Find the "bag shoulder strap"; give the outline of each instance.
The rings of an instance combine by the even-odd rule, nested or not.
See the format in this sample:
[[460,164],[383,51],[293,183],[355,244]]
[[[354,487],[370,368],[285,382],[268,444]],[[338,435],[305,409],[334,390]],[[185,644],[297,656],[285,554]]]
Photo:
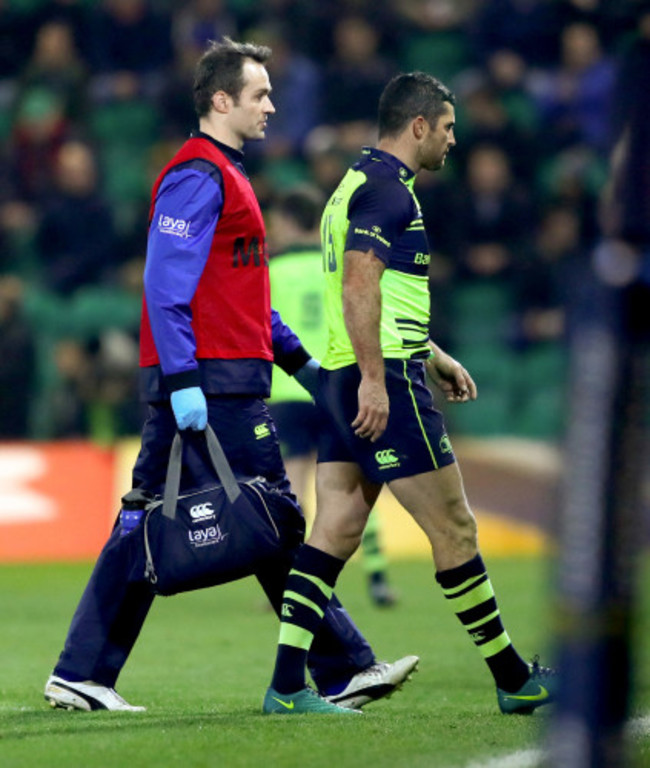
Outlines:
[[[167,470],[163,501],[163,515],[174,520],[180,484],[182,461],[182,438],[181,433],[177,432],[172,442]],[[230,502],[234,503],[241,491],[221,445],[211,426],[207,425],[204,433],[211,462],[224,489]]]

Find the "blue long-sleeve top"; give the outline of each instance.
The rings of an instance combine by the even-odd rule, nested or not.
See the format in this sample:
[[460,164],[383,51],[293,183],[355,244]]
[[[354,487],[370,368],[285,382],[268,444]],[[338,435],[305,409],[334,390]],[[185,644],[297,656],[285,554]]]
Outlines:
[[[199,383],[206,394],[251,394],[267,397],[270,391],[271,367],[258,360],[197,360],[190,305],[208,258],[212,241],[224,205],[224,189],[220,169],[202,158],[172,167],[161,182],[154,206],[148,238],[147,257],[144,274],[144,287],[150,321],[161,365],[141,368],[141,394],[146,401],[166,400],[170,391]],[[271,309],[271,321],[274,362],[291,375],[304,365],[310,357],[297,336],[284,322],[277,311]],[[244,174],[243,153],[216,141],[223,154]],[[192,238],[184,236],[184,225],[192,221]]]

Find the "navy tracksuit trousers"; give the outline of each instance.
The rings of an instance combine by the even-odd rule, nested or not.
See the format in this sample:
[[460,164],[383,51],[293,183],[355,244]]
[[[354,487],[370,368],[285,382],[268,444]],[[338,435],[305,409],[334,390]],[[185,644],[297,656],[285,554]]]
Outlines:
[[[123,536],[117,524],[101,553],[75,613],[54,673],[72,681],[91,680],[112,688],[136,641],[154,599],[150,585],[143,579],[144,565],[141,539],[136,532]],[[290,488],[282,462],[277,435],[266,405],[261,398],[237,396],[210,396],[208,400],[208,418],[222,445],[235,474],[245,476],[261,475],[289,494]],[[336,597],[333,596],[309,654],[308,665],[315,683],[321,691],[345,680],[375,662],[372,650]],[[162,493],[171,443],[176,431],[175,421],[169,402],[149,404],[148,416],[143,428],[141,448],[133,472],[133,486],[158,494]],[[189,432],[184,440],[183,468],[181,490],[198,487],[215,480],[206,452],[203,434]],[[284,586],[295,552],[289,552],[256,578],[279,616]]]

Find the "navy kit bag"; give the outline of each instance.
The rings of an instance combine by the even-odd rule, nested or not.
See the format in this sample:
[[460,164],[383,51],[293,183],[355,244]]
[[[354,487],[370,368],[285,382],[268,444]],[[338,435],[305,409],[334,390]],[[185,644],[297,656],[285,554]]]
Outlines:
[[224,583],[252,575],[263,566],[301,543],[304,535],[304,520],[295,502],[288,496],[278,491],[263,478],[235,478],[224,452],[212,428],[208,425],[205,434],[209,456],[219,481],[211,486],[179,494],[182,458],[182,437],[178,432],[172,442],[163,497],[152,500],[146,505],[143,528],[146,563],[144,576],[156,594],[169,595]]

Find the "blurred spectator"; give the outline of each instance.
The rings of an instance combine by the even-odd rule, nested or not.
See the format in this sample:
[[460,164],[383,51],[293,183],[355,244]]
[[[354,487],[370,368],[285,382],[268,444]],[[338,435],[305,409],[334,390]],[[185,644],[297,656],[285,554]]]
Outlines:
[[159,102],[161,113],[161,123],[160,128],[164,141],[184,140],[188,137],[190,132],[198,124],[192,97],[194,70],[201,52],[192,44],[187,44],[177,49],[172,67],[161,88]]
[[159,103],[162,111],[162,133],[166,140],[180,139],[185,140],[197,123],[192,96],[194,68],[208,41],[217,40],[225,35],[233,37],[237,35],[237,21],[224,0],[192,0],[184,5],[172,16],[171,33],[174,55],[168,75],[162,84]]
[[458,145],[454,151],[457,161],[464,165],[467,161],[467,157],[474,146],[488,144],[499,147],[509,158],[514,175],[519,181],[526,182],[531,180],[535,158],[533,150],[535,133],[521,128],[510,115],[500,95],[492,84],[485,80],[480,80],[468,88],[463,95],[462,107],[459,108]]
[[124,71],[136,73],[141,76],[151,75],[157,80],[161,78],[165,69],[173,59],[170,28],[171,20],[168,14],[158,8],[154,9],[149,0],[102,0],[100,7],[92,16],[89,28],[90,38],[89,55],[94,71],[105,73]]
[[0,205],[0,274],[9,274],[29,280],[37,279],[40,268],[36,252],[35,239],[37,224],[37,211],[33,206],[22,201],[11,199]]
[[473,46],[473,52],[479,63],[484,64],[493,52],[498,50],[507,49],[515,52],[531,65],[538,66],[552,66],[558,59],[558,21],[555,8],[561,3],[554,3],[547,0],[492,0],[480,3],[470,25]]
[[98,190],[96,160],[90,148],[81,142],[72,141],[63,145],[57,156],[54,190],[45,204],[37,238],[45,285],[51,290],[66,295],[72,293],[81,286],[110,278],[117,256],[115,252],[115,236],[110,211]]
[[271,47],[273,54],[267,65],[273,89],[272,98],[276,111],[269,122],[266,141],[263,146],[264,155],[273,158],[298,157],[302,155],[304,142],[310,131],[321,122],[322,112],[322,73],[318,65],[307,57],[295,51],[290,43],[291,37],[286,26],[276,23],[270,23],[249,32],[248,36],[258,43]]
[[52,188],[55,164],[58,151],[69,135],[71,125],[66,118],[64,102],[48,88],[34,87],[18,93],[13,125],[10,140],[11,145],[9,155],[10,173],[9,184],[15,196],[31,202],[40,202]]
[[191,0],[185,4],[174,14],[172,22],[172,40],[174,49],[177,55],[185,49],[190,48],[194,53],[202,52],[210,41],[219,39],[224,36],[236,37],[238,29],[236,19],[228,7],[226,0]]
[[319,126],[309,136],[306,146],[306,150],[309,173],[313,181],[328,197],[335,190],[346,171],[350,161],[350,155],[342,146],[336,129],[331,126]]
[[19,79],[19,88],[22,92],[41,89],[50,93],[59,101],[67,119],[71,121],[78,121],[87,114],[87,96],[86,92],[87,80],[86,68],[75,47],[73,32],[69,25],[60,21],[51,21],[38,28],[32,55]]
[[90,357],[81,343],[72,339],[62,339],[55,344],[53,352],[57,383],[48,397],[48,437],[57,438],[82,437],[88,435],[88,424],[84,404],[90,389],[90,382],[93,374]]
[[597,218],[597,200],[607,176],[607,167],[606,160],[584,145],[576,145],[554,155],[543,161],[538,161],[536,170],[540,197],[545,201],[560,204],[572,208],[579,217],[581,225],[581,238],[585,245],[593,244],[599,233]]
[[143,412],[137,396],[138,354],[138,330],[141,308],[143,259],[134,259],[124,264],[118,271],[115,282],[109,289],[95,284],[82,288],[58,309],[67,315],[66,322],[53,336],[53,342],[45,351],[44,367],[55,369],[44,391],[45,413],[41,430],[46,437],[69,437],[86,435],[99,442],[109,442],[120,436],[135,434],[142,428]]
[[0,79],[14,77],[22,71],[31,50],[34,31],[29,19],[15,8],[12,0],[0,0]]
[[22,304],[24,287],[22,281],[15,277],[3,275],[0,278],[0,438],[23,438],[28,434],[29,428],[30,405],[32,401],[35,369],[35,344],[32,329],[24,316]]
[[[508,49],[499,49],[491,54],[487,61],[488,81],[498,96],[513,126],[528,138],[535,139],[539,129],[539,118],[535,102],[528,90],[528,81],[530,70],[524,58],[515,52]],[[527,150],[530,158],[534,158],[535,153],[528,146]]]
[[534,247],[530,256],[518,265],[518,300],[520,315],[520,339],[523,345],[549,341],[564,341],[567,328],[567,310],[581,283],[588,266],[588,257],[581,240],[581,227],[578,215],[571,207],[552,206],[544,214],[535,234]]
[[507,268],[513,256],[521,247],[534,221],[531,202],[523,187],[514,183],[508,156],[500,147],[485,144],[472,147],[468,156],[465,181],[458,220],[462,223],[462,248],[466,269],[480,275],[495,274]]
[[574,23],[563,29],[561,37],[561,58],[559,66],[537,76],[531,83],[532,92],[538,103],[541,114],[546,152],[555,152],[576,144],[583,143],[603,154],[607,151],[610,145],[612,90],[615,79],[615,67],[611,59],[604,54],[597,29],[592,25],[584,23]]
[[421,70],[429,72],[449,85],[453,85],[456,76],[470,64],[469,43],[465,28],[477,6],[476,0],[395,0],[392,4],[397,15],[400,19],[400,38],[399,63],[402,70]]
[[[86,35],[88,20],[95,11],[99,0],[40,0],[38,7],[30,9],[29,13],[30,19],[34,19],[35,26],[40,27],[47,23],[55,21],[68,25],[72,30],[76,46],[83,58],[87,59],[88,49]],[[18,0],[18,4],[22,1]]]
[[325,100],[324,121],[335,126],[344,123],[374,123],[379,97],[386,83],[395,72],[394,63],[385,57],[381,51],[381,32],[368,20],[360,16],[344,15],[338,19],[333,31],[334,51],[325,68],[324,96]]

